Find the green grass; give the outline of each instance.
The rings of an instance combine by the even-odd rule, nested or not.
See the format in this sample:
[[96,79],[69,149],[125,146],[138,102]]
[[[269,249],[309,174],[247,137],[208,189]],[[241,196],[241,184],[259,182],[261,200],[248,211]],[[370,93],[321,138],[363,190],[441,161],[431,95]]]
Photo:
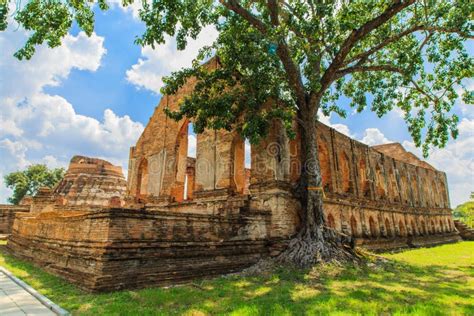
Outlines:
[[257,277],[232,276],[203,281],[196,281],[193,285],[189,285],[165,289],[157,288],[94,295],[85,293],[73,286],[29,264],[13,258],[0,250],[0,264],[31,285],[40,292],[74,314],[81,315],[241,315],[417,315],[474,315],[474,242],[463,242],[431,248],[404,251],[400,253],[382,255],[390,259],[389,263],[379,264],[369,264],[364,268],[330,266],[320,267],[305,272],[282,269],[268,275]]

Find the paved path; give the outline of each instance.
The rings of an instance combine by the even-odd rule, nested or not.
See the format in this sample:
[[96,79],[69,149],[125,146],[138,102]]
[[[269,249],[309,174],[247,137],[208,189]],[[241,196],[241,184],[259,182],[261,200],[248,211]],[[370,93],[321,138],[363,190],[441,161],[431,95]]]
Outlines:
[[1,271],[0,272],[0,315],[5,316],[21,316],[28,315],[43,316],[56,315],[22,287],[17,284]]

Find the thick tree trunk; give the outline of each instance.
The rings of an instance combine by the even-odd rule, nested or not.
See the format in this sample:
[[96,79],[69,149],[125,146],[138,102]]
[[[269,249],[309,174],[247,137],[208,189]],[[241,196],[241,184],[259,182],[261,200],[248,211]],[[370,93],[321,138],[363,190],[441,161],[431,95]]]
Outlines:
[[326,227],[323,209],[323,196],[322,179],[318,155],[316,119],[315,113],[308,112],[300,112],[299,116],[301,139],[301,150],[302,172],[299,187],[297,191],[302,204],[301,221],[301,227],[297,235],[291,240],[287,249],[278,257],[279,261],[293,264],[302,267],[308,267],[315,263],[325,261],[354,261],[356,257],[350,238],[338,233],[332,229]]

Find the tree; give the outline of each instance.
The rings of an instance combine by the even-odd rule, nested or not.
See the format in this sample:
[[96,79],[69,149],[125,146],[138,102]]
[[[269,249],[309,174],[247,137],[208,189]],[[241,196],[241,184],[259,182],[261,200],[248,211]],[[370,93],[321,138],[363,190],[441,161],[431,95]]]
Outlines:
[[52,188],[64,177],[65,171],[63,168],[48,169],[47,165],[39,164],[29,166],[26,170],[13,172],[5,176],[4,179],[5,185],[9,188],[13,190],[13,195],[7,200],[13,204],[18,205],[19,203],[25,195],[29,195],[34,196],[40,187],[47,187]]
[[[312,188],[321,188],[321,175],[318,157],[316,120],[320,111],[327,115],[332,112],[345,116],[337,101],[343,96],[351,100],[350,105],[360,112],[368,107],[380,117],[396,107],[403,111],[408,128],[417,146],[422,146],[426,156],[430,147],[444,147],[450,135],[456,138],[458,118],[450,111],[460,97],[456,91],[461,89],[464,102],[473,103],[474,93],[463,86],[463,79],[474,77],[474,60],[466,51],[466,41],[472,39],[474,3],[469,0],[208,0],[155,0],[143,2],[140,17],[146,26],[146,32],[135,41],[141,45],[154,45],[164,43],[166,34],[176,36],[179,49],[185,49],[188,37],[195,38],[205,26],[214,25],[219,32],[218,38],[211,46],[203,48],[191,67],[174,73],[165,80],[164,94],[174,94],[191,76],[199,79],[195,90],[182,102],[179,112],[167,112],[173,119],[192,118],[196,133],[207,129],[236,129],[254,143],[266,135],[270,120],[280,120],[290,137],[295,135],[291,122],[296,119],[303,144],[301,177],[297,192],[303,204],[302,227],[280,258],[306,267],[316,261],[350,257],[334,233],[325,227],[322,206],[322,192]],[[16,53],[17,58],[31,58],[35,46],[46,41],[50,47],[58,46],[74,20],[88,34],[92,33],[94,20],[90,2],[81,1],[47,1],[33,0],[15,14],[15,19],[20,25],[33,32],[23,48]],[[219,68],[207,72],[201,63],[214,54],[218,56]],[[105,1],[98,1],[100,8],[107,9]],[[273,106],[265,106],[270,99]],[[125,5],[133,1],[125,0]]]

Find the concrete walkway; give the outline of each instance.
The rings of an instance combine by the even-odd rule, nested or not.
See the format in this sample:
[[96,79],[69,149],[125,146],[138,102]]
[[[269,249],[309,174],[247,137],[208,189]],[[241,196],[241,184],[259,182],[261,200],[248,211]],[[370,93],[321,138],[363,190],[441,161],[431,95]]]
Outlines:
[[57,315],[50,310],[36,298],[16,283],[9,277],[5,273],[0,270],[0,315],[5,316],[16,316],[33,315],[42,316]]

